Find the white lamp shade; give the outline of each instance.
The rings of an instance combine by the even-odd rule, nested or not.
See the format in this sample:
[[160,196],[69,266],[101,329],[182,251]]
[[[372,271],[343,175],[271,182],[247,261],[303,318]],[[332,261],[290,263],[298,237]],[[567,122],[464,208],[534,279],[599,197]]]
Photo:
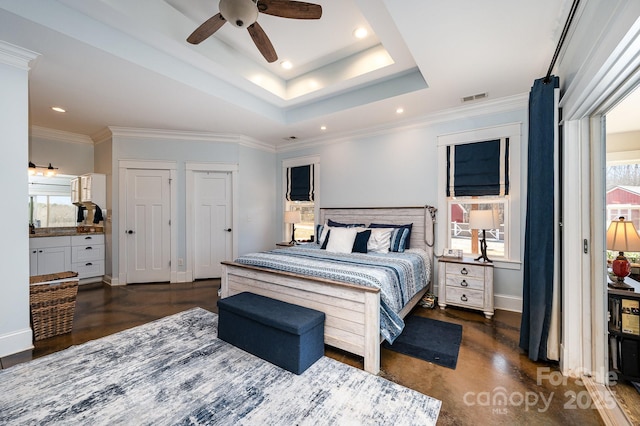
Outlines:
[[469,228],[481,230],[496,229],[500,226],[497,211],[489,210],[471,210],[469,217]]
[[606,240],[606,246],[608,250],[623,252],[640,252],[640,238],[632,222],[624,220],[624,216],[618,220],[612,221],[607,231]]
[[293,224],[300,223],[301,221],[301,215],[300,211],[287,211],[285,212],[284,213],[284,222],[286,223]]

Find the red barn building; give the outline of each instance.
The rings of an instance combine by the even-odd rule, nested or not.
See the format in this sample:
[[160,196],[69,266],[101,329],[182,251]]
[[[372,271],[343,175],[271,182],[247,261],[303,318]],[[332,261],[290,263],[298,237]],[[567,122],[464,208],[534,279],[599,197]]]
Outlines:
[[612,220],[616,220],[622,215],[626,220],[632,221],[636,229],[640,230],[640,186],[617,186],[606,192],[607,220],[607,227]]

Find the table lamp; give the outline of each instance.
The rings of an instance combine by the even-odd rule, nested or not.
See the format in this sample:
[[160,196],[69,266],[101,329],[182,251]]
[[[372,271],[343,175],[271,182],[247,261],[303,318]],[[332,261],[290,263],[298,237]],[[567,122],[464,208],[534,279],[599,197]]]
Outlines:
[[624,252],[640,252],[640,239],[633,223],[629,221],[625,221],[624,217],[620,217],[619,220],[612,221],[607,231],[606,238],[606,249],[619,252],[618,256],[612,261],[612,268],[613,272],[616,276],[616,280],[608,285],[615,289],[629,290],[633,287],[624,283],[624,279],[630,274],[631,268],[630,261],[624,256]]
[[469,217],[469,228],[472,229],[482,230],[482,238],[480,242],[481,255],[474,260],[493,263],[487,256],[486,229],[497,229],[499,226],[499,221],[497,215],[497,213],[492,210],[471,210]]
[[292,226],[291,239],[290,244],[293,245],[297,244],[295,237],[295,224],[301,222],[301,215],[300,211],[284,211],[284,223],[290,223]]

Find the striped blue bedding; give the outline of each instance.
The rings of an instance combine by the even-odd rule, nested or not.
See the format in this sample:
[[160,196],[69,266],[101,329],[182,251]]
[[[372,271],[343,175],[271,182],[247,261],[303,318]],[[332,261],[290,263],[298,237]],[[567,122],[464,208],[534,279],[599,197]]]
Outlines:
[[428,285],[431,274],[431,263],[425,251],[420,249],[410,249],[402,253],[352,253],[348,254],[330,253],[320,249],[317,244],[309,244],[294,247],[244,255],[236,259],[237,263],[338,281],[380,289],[380,333],[391,344],[404,328],[404,322],[398,314],[415,294]]

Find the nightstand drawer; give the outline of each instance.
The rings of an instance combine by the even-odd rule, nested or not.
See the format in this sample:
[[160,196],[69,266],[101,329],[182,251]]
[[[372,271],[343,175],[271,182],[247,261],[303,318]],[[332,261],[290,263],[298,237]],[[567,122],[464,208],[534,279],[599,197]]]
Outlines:
[[447,276],[454,274],[463,276],[468,277],[477,277],[483,280],[484,278],[484,267],[482,266],[465,264],[455,263],[447,263],[445,268]]
[[484,304],[483,293],[482,291],[472,290],[456,287],[451,287],[447,286],[446,293],[446,302],[448,303],[455,304],[461,306],[466,306],[474,308],[482,308]]
[[447,275],[446,280],[446,284],[448,287],[466,289],[470,289],[482,291],[484,290],[484,282],[483,278],[476,278],[464,276],[456,275]]

